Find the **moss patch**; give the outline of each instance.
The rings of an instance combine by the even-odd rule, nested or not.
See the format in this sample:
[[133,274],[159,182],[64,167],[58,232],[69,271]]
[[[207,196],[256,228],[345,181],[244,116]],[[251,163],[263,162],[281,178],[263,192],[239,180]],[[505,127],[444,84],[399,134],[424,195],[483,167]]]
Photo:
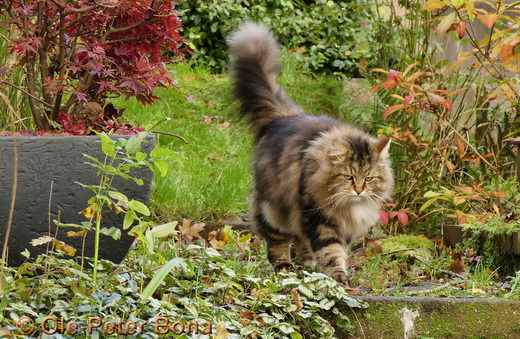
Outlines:
[[519,326],[520,322],[520,302],[516,301],[487,299],[475,300],[452,299],[414,298],[365,297],[361,298],[369,304],[368,310],[355,311],[355,316],[358,320],[355,332],[353,337],[380,338],[404,338],[404,328],[401,321],[403,308],[416,311],[420,314],[413,322],[416,336],[422,334],[430,338],[520,338]]
[[[382,240],[383,253],[396,252],[400,255],[405,255],[412,254],[420,256],[426,258],[430,258],[433,253],[433,243],[429,240],[425,238],[417,236],[409,235],[399,235],[401,236],[390,237]],[[409,251],[405,251],[407,249],[414,249]],[[404,252],[398,252],[399,251],[403,251]]]

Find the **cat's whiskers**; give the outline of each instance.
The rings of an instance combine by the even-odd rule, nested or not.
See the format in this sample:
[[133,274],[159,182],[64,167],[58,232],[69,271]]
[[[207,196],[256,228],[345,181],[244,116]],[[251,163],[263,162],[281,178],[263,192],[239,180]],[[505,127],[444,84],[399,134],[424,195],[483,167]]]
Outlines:
[[373,198],[380,202],[380,204],[384,204],[386,201],[386,199],[385,199],[381,196],[376,193],[373,193],[373,192],[369,195]]
[[373,207],[378,209],[380,206],[380,205],[374,197],[375,196],[369,195],[367,195],[366,198],[367,198],[367,202]]
[[330,205],[334,205],[339,197],[344,194],[343,192],[339,191],[330,196],[323,199],[317,203],[317,208],[315,209],[331,207],[330,206]]

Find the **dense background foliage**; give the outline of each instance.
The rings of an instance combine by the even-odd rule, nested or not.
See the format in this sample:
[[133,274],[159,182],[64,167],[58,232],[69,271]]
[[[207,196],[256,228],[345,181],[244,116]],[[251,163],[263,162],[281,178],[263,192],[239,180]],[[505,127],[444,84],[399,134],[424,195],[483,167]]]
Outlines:
[[193,51],[193,61],[217,71],[225,69],[229,59],[225,38],[245,19],[264,22],[272,29],[284,47],[299,55],[306,67],[314,71],[325,71],[351,75],[358,74],[358,62],[362,60],[363,64],[374,56],[375,44],[371,44],[374,31],[371,21],[373,10],[371,1],[333,1],[321,0],[305,2],[301,0],[277,0],[273,1],[257,0],[224,0],[220,1],[188,0],[181,3],[178,8],[184,12],[182,18],[186,31],[183,35],[188,39],[188,44]]

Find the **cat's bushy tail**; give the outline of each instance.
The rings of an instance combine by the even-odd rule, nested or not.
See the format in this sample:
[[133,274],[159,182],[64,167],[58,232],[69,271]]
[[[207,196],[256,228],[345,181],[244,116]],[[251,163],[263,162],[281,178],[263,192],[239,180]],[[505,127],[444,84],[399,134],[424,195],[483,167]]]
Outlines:
[[234,82],[234,94],[241,104],[241,112],[243,116],[248,116],[254,125],[258,129],[279,118],[299,113],[299,109],[287,98],[283,90],[276,81],[281,68],[280,49],[276,40],[268,28],[262,24],[246,21],[241,24],[237,31],[227,39],[233,58],[231,65],[231,72]]

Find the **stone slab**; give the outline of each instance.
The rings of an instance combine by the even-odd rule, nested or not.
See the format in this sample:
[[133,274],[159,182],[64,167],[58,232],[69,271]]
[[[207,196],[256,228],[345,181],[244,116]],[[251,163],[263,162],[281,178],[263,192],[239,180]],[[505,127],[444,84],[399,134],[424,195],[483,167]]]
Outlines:
[[402,297],[357,297],[361,300],[367,302],[368,308],[363,310],[353,309],[346,310],[356,331],[352,335],[343,337],[360,338],[461,338],[507,338],[516,339],[520,338],[520,300],[492,299],[466,298],[424,298]]

